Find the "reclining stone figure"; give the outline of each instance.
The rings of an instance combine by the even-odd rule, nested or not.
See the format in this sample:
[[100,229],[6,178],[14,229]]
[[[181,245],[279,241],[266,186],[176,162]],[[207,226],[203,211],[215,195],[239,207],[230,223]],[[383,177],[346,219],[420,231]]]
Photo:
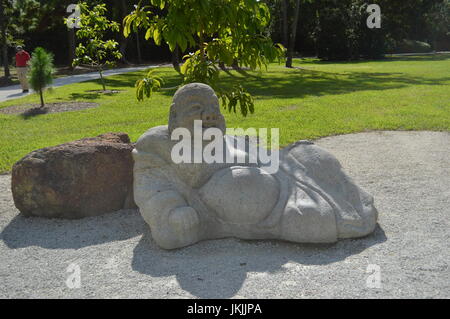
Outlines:
[[[276,239],[304,243],[330,243],[342,238],[362,237],[372,232],[376,225],[378,213],[373,203],[373,198],[356,185],[343,171],[340,164],[334,156],[311,142],[299,141],[288,146],[279,152],[279,170],[275,173],[268,173],[260,163],[174,163],[171,156],[173,146],[178,142],[171,139],[172,132],[178,128],[186,128],[193,133],[195,120],[202,120],[204,130],[213,126],[225,133],[225,120],[221,113],[217,97],[212,89],[205,84],[193,83],[181,87],[174,95],[169,118],[169,125],[153,127],[140,137],[133,152],[134,162],[134,195],[141,214],[150,227],[153,239],[161,248],[172,249],[187,246],[202,240],[235,237],[245,239]],[[228,148],[233,148],[232,140],[224,134],[224,144]],[[248,138],[246,143],[257,143]]]

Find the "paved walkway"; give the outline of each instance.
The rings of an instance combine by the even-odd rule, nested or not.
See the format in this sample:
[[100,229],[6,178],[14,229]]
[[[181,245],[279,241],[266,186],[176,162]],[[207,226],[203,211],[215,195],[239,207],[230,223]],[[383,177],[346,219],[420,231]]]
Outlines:
[[[100,77],[98,71],[89,73],[57,78],[54,81],[52,86],[54,88],[70,84],[92,80],[98,79]],[[0,87],[0,102],[22,97],[28,95],[27,93],[22,93],[21,85],[12,85],[14,86]],[[161,65],[148,65],[144,66],[133,67],[114,69],[108,70],[104,72],[104,76],[108,76],[131,72],[143,70],[160,66]]]
[[396,53],[386,54],[386,56],[411,56],[432,55],[449,54],[450,52],[450,51],[439,51],[435,52],[419,53]]

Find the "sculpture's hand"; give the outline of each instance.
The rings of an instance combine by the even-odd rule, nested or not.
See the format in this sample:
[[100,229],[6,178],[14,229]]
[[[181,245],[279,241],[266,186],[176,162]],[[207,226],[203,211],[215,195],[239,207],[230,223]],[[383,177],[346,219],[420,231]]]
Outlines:
[[[138,204],[140,208],[140,213],[151,229],[153,238],[160,247],[167,249],[173,249],[193,244],[201,239],[201,234],[200,219],[198,213],[191,207],[188,204],[181,194],[174,190],[168,190],[164,191],[156,191],[151,198],[145,201],[141,200]],[[142,191],[140,198],[144,199],[146,194]]]
[[199,217],[196,211],[192,207],[186,206],[184,207],[179,207],[174,209],[169,213],[168,220],[169,225],[170,229],[173,234],[175,241],[178,242],[178,247],[186,246],[194,243],[199,240],[200,228],[200,222]]

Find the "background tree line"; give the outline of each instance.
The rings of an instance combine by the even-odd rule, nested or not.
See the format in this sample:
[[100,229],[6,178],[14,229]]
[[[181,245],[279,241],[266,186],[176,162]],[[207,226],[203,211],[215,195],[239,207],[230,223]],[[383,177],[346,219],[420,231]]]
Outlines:
[[[450,0],[365,0],[264,0],[270,6],[272,14],[271,35],[274,42],[281,42],[287,47],[292,46],[295,52],[308,56],[316,56],[320,58],[333,60],[340,59],[379,58],[386,53],[405,53],[409,52],[450,50]],[[381,29],[369,29],[366,25],[366,20],[369,15],[366,11],[368,4],[379,4],[382,13]],[[295,43],[290,43],[293,31],[295,34]]]
[[[450,0],[290,0],[263,0],[270,9],[272,19],[267,32],[275,43],[282,43],[288,50],[288,55],[317,56],[323,59],[342,59],[379,58],[385,53],[442,50],[450,50]],[[75,48],[78,42],[74,30],[69,30],[63,22],[68,15],[66,8],[74,0],[0,0],[0,22],[1,62],[7,75],[8,64],[12,64],[15,44],[24,44],[26,49],[30,51],[39,46],[53,53],[56,65],[71,65],[75,55]],[[122,32],[110,35],[120,44],[121,62],[126,63],[159,62],[177,60],[186,53],[176,50],[172,54],[167,45],[157,46],[151,41],[145,41],[143,31],[135,31],[127,37],[123,36]],[[107,18],[122,24],[123,18],[133,11],[137,0],[91,0],[90,4],[105,3],[108,9]],[[382,15],[381,29],[369,29],[366,25],[367,14],[366,7],[370,3],[380,4]]]

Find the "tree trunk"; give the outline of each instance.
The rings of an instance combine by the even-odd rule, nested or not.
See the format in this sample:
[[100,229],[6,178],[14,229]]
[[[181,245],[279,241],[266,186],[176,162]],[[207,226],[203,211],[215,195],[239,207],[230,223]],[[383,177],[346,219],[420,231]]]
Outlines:
[[[204,61],[206,61],[205,53],[204,42],[203,34],[204,33],[200,32],[199,37],[199,42],[200,58]],[[203,30],[202,26],[200,29],[201,30]]]
[[319,55],[318,37],[319,36],[318,31],[319,29],[320,31],[320,17],[319,12],[320,11],[316,10],[316,22],[315,29],[314,44],[315,56],[318,57]]
[[40,100],[41,106],[39,107],[43,108],[45,104],[44,103],[43,95],[43,91],[41,88],[39,91],[40,96]]
[[[6,42],[7,41],[1,41],[3,42],[2,49],[2,57],[4,69],[4,76],[6,77],[10,77],[9,59],[8,56],[8,46]],[[5,38],[5,36],[2,37]]]
[[283,36],[283,44],[287,49],[288,45],[288,13],[287,15],[288,7],[288,0],[281,0],[282,10],[282,20],[283,30],[282,29]]
[[179,73],[180,71],[180,61],[179,56],[180,50],[178,46],[177,44],[173,52],[172,53],[172,64],[175,70]]
[[68,64],[71,70],[74,70],[74,68],[72,64],[74,59],[75,59],[75,28],[69,28],[68,31],[69,50],[68,55]]
[[432,43],[434,52],[436,53],[438,50],[437,46],[438,47],[437,35],[433,32],[432,39]]
[[103,75],[103,71],[101,67],[98,68],[98,69],[100,76],[101,83],[103,88],[103,91],[106,91],[106,87],[105,82]]
[[233,61],[232,65],[231,65],[234,70],[236,70],[240,71],[241,69],[239,65],[239,63],[238,59],[234,58],[236,59],[233,59]]
[[126,64],[130,64],[130,63],[126,58],[126,49],[128,45],[128,38],[122,37],[119,49],[120,54],[121,52],[122,58],[121,56],[121,61]]
[[0,0],[0,22],[1,34],[1,38],[2,48],[1,46],[3,64],[4,70],[4,76],[6,77],[10,77],[10,73],[9,62],[8,54],[7,33],[7,27],[6,18],[4,14],[4,0]]
[[139,32],[137,29],[135,34],[136,38],[136,42],[137,52],[137,56],[138,64],[141,64],[142,62],[142,58],[140,45]]
[[[122,56],[121,61],[126,64],[130,64],[126,57],[126,51],[128,44],[128,42],[129,38],[124,36],[122,32],[121,37],[119,51],[120,52]],[[129,13],[127,7],[126,1],[125,0],[121,0],[121,6],[122,16],[122,20],[123,20],[125,16]]]
[[286,67],[291,68],[292,68],[292,64],[293,54],[295,46],[297,29],[299,16],[300,4],[300,0],[296,0],[296,5],[294,11],[294,19],[292,24],[291,37],[289,43],[287,52]]

